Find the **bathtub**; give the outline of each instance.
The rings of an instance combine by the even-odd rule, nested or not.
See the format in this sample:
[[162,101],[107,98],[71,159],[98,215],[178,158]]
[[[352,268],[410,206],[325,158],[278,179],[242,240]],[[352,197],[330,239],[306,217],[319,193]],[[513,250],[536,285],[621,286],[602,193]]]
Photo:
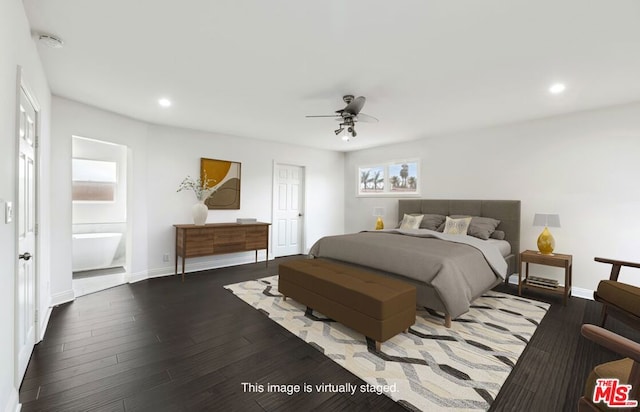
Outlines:
[[119,245],[122,237],[122,233],[88,233],[84,234],[72,234],[72,271],[75,272],[113,267],[112,263]]

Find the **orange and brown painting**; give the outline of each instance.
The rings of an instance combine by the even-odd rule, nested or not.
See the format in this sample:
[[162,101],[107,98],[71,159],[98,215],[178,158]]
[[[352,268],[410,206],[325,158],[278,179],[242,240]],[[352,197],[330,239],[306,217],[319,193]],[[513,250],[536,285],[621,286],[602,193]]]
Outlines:
[[216,187],[216,191],[207,199],[205,203],[209,209],[240,209],[240,190],[241,168],[241,163],[237,162],[214,159],[201,158],[201,165],[200,170],[202,182],[206,177],[210,182],[209,187]]

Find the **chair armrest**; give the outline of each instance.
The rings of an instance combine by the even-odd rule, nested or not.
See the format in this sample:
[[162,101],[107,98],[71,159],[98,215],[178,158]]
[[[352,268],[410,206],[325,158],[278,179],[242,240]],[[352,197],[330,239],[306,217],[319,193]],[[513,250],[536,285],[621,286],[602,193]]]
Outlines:
[[631,262],[618,260],[604,258],[596,257],[594,260],[597,262],[606,263],[616,265],[632,267],[636,268],[640,268],[640,263]]
[[640,343],[638,343],[595,325],[585,324],[581,328],[581,332],[584,337],[625,357],[631,358],[637,362],[640,362]]
[[612,264],[612,267],[610,275],[610,280],[617,281],[620,271],[621,267],[624,266],[636,268],[640,268],[640,263],[630,262],[604,258],[597,257],[593,259],[597,262]]

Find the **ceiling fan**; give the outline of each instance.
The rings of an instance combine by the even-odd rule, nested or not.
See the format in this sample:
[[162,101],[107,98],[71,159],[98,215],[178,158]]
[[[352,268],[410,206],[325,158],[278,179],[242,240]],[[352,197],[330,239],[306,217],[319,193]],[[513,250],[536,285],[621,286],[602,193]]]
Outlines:
[[362,96],[356,97],[352,95],[343,95],[343,100],[347,105],[342,109],[336,110],[335,114],[325,115],[307,115],[306,118],[327,117],[331,117],[341,122],[338,129],[334,131],[336,135],[340,135],[346,128],[348,134],[343,136],[343,140],[348,141],[349,139],[349,134],[352,137],[356,137],[357,133],[355,129],[355,123],[359,121],[374,123],[379,121],[374,117],[360,112],[366,101],[366,98]]

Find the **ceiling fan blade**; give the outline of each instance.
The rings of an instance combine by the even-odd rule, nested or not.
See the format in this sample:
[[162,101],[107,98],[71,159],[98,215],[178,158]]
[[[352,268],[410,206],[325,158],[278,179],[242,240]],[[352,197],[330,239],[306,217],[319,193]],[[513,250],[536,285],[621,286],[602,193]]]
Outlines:
[[366,101],[366,97],[360,96],[350,102],[343,110],[343,111],[348,113],[354,115],[354,116],[358,114],[364,105]]
[[337,118],[335,117],[339,118],[336,120],[340,120],[341,118],[339,115],[335,114],[333,115],[307,115],[304,117],[311,118],[326,118],[324,117]]
[[356,117],[356,121],[370,123],[376,123],[379,121],[378,119],[374,117],[363,113],[359,113]]

